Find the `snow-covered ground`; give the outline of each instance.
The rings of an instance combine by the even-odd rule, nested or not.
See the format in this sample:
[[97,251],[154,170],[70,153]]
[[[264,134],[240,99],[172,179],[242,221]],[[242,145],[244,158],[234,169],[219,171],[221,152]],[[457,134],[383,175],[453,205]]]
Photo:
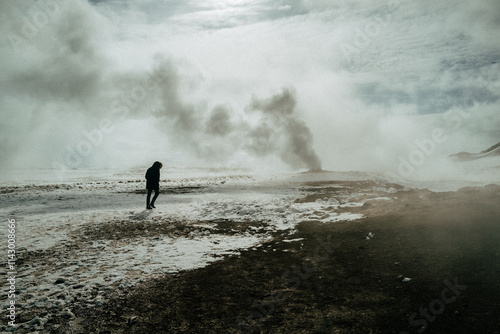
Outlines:
[[[362,173],[308,173],[258,177],[246,171],[226,170],[184,170],[162,169],[162,193],[157,201],[157,210],[145,210],[143,170],[113,171],[71,171],[63,181],[55,179],[49,171],[31,173],[20,171],[3,179],[0,189],[0,214],[5,221],[1,240],[7,240],[7,219],[14,218],[16,222],[17,271],[16,282],[18,311],[25,312],[42,309],[51,310],[32,324],[25,323],[24,327],[32,329],[42,326],[55,311],[59,316],[72,317],[71,306],[77,303],[90,307],[102,304],[105,291],[112,289],[124,290],[154,275],[171,273],[205,266],[226,256],[238,256],[240,250],[260,247],[278,234],[293,242],[295,227],[300,221],[319,221],[327,224],[363,218],[361,214],[350,213],[348,208],[361,206],[368,200],[389,200],[397,196],[398,191],[377,175]],[[312,201],[303,200],[310,191],[322,186],[319,181],[374,180],[376,184],[356,193],[349,191],[338,191],[338,196],[319,198]],[[5,292],[1,300],[7,301]]]

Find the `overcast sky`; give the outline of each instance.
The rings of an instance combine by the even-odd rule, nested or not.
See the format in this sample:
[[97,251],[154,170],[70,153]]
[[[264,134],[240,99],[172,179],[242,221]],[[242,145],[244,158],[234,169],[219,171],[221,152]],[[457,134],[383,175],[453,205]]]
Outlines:
[[500,141],[499,91],[500,59],[500,2],[496,0],[472,1],[265,0],[139,1],[26,0],[1,2],[0,152],[2,168],[90,168],[123,168],[147,165],[158,159],[172,166],[201,165],[306,169],[397,171],[403,159],[413,159],[423,165],[460,151],[480,151]]

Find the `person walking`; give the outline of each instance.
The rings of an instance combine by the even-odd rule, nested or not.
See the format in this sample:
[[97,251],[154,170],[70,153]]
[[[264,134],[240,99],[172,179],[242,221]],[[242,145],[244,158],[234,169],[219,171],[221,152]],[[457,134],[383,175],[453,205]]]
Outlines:
[[[145,176],[146,180],[147,198],[147,202],[146,209],[150,210],[155,208],[154,204],[159,194],[160,170],[163,166],[161,162],[156,161],[147,171]],[[151,201],[150,202],[151,196],[153,190],[155,193]]]

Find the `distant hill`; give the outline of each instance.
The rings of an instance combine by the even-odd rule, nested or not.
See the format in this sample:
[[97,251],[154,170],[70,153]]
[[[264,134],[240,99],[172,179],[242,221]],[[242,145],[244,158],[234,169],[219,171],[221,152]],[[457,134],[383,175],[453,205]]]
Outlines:
[[456,162],[462,162],[492,157],[500,156],[500,142],[496,144],[487,149],[482,151],[479,153],[474,153],[462,152],[455,154],[449,156],[450,159]]

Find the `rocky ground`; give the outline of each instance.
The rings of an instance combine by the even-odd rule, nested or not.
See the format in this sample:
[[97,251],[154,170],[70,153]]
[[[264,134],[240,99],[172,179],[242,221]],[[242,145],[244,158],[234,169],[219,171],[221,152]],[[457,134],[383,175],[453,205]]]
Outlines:
[[[287,187],[294,195],[287,193],[283,200],[271,205],[269,196],[260,200],[214,201],[210,198],[197,211],[198,219],[162,214],[142,215],[138,212],[104,222],[96,218],[66,230],[64,240],[39,251],[24,250],[21,255],[19,266],[26,266],[25,279],[33,284],[32,289],[23,287],[33,305],[20,311],[18,321],[23,324],[14,332],[65,333],[422,333],[499,333],[500,267],[500,186],[465,188],[455,192],[431,192],[371,181],[323,181],[298,183]],[[165,240],[210,240],[210,245],[218,245],[233,237],[250,238],[247,246],[224,247],[204,254],[211,257],[209,263],[192,269],[165,267],[165,258],[155,268],[154,259],[178,245]],[[149,256],[151,271],[135,262],[138,253],[132,252],[140,247],[154,255]],[[109,263],[102,263],[102,254],[120,253],[127,250],[132,256],[124,259],[134,265],[114,266],[113,259],[122,264],[123,254],[108,258]],[[36,287],[36,275],[49,280]],[[123,196],[139,196],[134,189],[128,189]],[[182,261],[178,253],[170,253],[174,260]],[[97,266],[100,270],[85,270]],[[77,257],[85,253],[85,260]]]

